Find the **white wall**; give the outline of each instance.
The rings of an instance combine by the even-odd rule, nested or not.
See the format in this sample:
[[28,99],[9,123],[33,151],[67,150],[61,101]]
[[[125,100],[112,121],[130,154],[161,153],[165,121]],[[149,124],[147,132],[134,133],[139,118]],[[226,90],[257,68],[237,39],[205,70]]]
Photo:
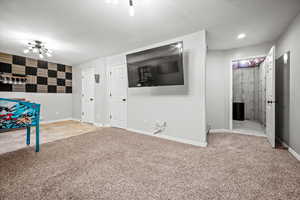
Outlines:
[[207,57],[206,76],[206,91],[207,121],[209,128],[217,129],[228,128],[228,98],[229,100],[228,86],[229,76],[228,66],[226,64],[227,62],[229,66],[228,61],[225,56],[225,51],[208,51]]
[[68,119],[72,118],[72,94],[50,93],[34,93],[14,92],[0,92],[0,97],[3,98],[24,98],[30,101],[41,104],[41,122],[54,121],[64,119]]
[[290,66],[290,128],[289,141],[284,141],[300,155],[300,133],[299,135],[300,126],[299,122],[300,116],[300,104],[299,106],[300,98],[300,44],[299,40],[300,36],[300,13],[290,25],[286,31],[279,39],[277,43],[277,57],[279,57],[286,52],[291,51]]
[[264,43],[264,44],[228,50],[216,51],[208,51],[207,57],[206,74],[206,86],[207,118],[207,122],[211,129],[229,129],[230,115],[230,94],[231,86],[230,88],[231,74],[231,60],[243,58],[247,58],[255,56],[266,55],[272,47],[273,43]]
[[[204,30],[196,33],[176,38],[156,44],[151,45],[118,55],[101,59],[107,66],[117,65],[126,63],[126,54],[167,44],[178,41],[183,41],[184,45],[185,86],[171,86],[144,88],[132,88],[128,89],[128,115],[127,113],[128,128],[140,131],[152,133],[155,121],[167,121],[167,127],[165,131],[160,134],[170,137],[190,141],[204,145],[206,144],[206,127],[205,104],[205,74],[206,52],[206,35]],[[107,93],[105,84],[99,88],[100,92],[96,94],[96,99],[102,99],[96,107],[96,111],[107,115],[107,110],[102,108],[107,108]],[[80,103],[78,103],[79,85],[73,85],[74,90],[73,109],[78,109]],[[94,61],[80,65],[79,68],[90,66]],[[99,118],[99,123],[105,124],[107,121],[103,118]],[[74,117],[78,117],[78,111],[74,111]],[[78,74],[80,70],[74,70],[73,73]],[[78,79],[78,75],[74,75],[75,78]],[[104,66],[102,73],[105,73]]]

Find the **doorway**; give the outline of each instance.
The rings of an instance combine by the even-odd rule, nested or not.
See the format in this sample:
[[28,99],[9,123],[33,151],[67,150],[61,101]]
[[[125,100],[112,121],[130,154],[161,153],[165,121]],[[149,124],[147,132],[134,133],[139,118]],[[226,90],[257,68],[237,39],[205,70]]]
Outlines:
[[128,87],[127,74],[126,65],[118,65],[116,66],[109,66],[108,69],[108,81],[109,87],[108,91],[109,99],[109,116],[110,126],[120,128],[127,128],[127,91]]
[[233,93],[232,126],[233,130],[239,131],[245,133],[256,135],[265,135],[266,119],[265,115],[266,109],[266,73],[264,61],[266,56],[260,56],[251,58],[234,60],[232,63],[232,95]]
[[290,144],[290,125],[289,127],[290,121],[290,52],[286,52],[276,60],[276,138],[278,142],[276,145],[283,147],[280,145],[284,144],[285,146],[289,146]]
[[82,105],[81,121],[89,123],[94,123],[95,120],[94,119],[95,115],[94,114],[95,109],[94,108],[95,92],[94,73],[94,68],[85,68],[87,69],[82,69],[81,73],[82,83],[82,92],[81,96],[82,100],[81,99]]
[[233,60],[231,63],[231,87],[230,95],[231,93],[230,110],[230,128],[235,132],[249,135],[262,136],[267,137],[272,147],[275,147],[275,47],[272,47],[267,56],[257,56],[248,58]]

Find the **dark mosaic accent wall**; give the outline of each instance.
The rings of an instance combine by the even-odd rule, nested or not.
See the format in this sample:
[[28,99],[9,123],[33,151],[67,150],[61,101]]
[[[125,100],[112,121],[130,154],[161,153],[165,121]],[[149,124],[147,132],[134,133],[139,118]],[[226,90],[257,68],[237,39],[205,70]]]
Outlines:
[[0,53],[0,74],[5,74],[17,76],[22,76],[27,78],[26,84],[22,85],[6,84],[0,82],[0,91],[15,92],[21,92],[44,93],[72,93],[72,67],[66,65],[53,63],[45,61],[39,60],[18,56]]

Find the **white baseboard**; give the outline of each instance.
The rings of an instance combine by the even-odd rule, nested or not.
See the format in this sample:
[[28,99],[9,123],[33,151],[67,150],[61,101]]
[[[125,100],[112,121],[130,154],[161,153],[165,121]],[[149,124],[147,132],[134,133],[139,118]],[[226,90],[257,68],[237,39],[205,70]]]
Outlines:
[[46,124],[58,122],[64,121],[75,120],[72,118],[66,118],[62,119],[54,120],[45,121],[41,121],[40,124]]
[[288,151],[299,161],[300,161],[300,154],[299,154],[290,147],[288,147]]
[[109,124],[104,124],[103,127],[107,127],[108,128],[112,126]]
[[73,118],[71,120],[79,122],[83,122],[82,121],[81,119]]
[[[82,122],[82,121],[81,119],[71,118],[67,118],[63,119],[53,120],[47,121],[43,121],[39,123],[42,124],[47,124],[59,122],[66,121],[71,121],[69,120],[73,121]],[[93,122],[95,123],[91,123],[95,126],[100,127],[111,127],[108,125],[104,125],[101,123]]]
[[230,129],[211,129],[210,128],[209,133],[230,133],[231,132]]
[[207,147],[207,142],[204,143],[192,140],[186,139],[170,136],[157,134],[158,135],[155,135],[149,132],[133,129],[128,128],[125,130],[129,130],[127,131],[143,134],[149,136],[157,137],[163,139],[165,139],[177,142],[182,143],[193,145],[199,147]]
[[289,147],[290,149],[289,145],[288,145],[284,142],[281,140],[277,138],[278,142],[279,140],[283,146],[288,149]]
[[289,151],[299,162],[300,160],[300,155],[295,151],[287,144],[279,138],[276,139],[280,142],[281,142],[281,143],[284,147],[288,149],[288,153]]
[[238,134],[247,135],[261,137],[268,137],[264,134],[263,134],[252,132],[254,133],[250,132],[252,133],[245,131],[241,130],[237,130],[223,129],[212,129],[208,132],[211,133],[229,133]]
[[101,123],[98,123],[94,122],[93,124],[98,127],[103,127],[105,126]]

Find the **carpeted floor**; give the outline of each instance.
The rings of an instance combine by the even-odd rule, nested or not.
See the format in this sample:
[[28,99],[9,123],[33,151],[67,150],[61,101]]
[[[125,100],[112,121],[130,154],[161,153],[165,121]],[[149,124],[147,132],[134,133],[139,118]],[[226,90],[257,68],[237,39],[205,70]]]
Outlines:
[[91,199],[107,200],[112,199],[133,200],[137,199],[144,200],[185,200],[229,200],[233,199],[240,200],[248,199],[255,200],[300,200],[300,163],[285,150],[273,150],[267,142],[266,138],[233,134],[213,134],[209,136],[209,148],[200,148],[143,135],[132,133],[119,129],[105,128],[97,131],[42,145],[41,152],[36,154],[32,147],[0,155],[0,199],[22,200],[43,199],[72,199],[76,200]]

